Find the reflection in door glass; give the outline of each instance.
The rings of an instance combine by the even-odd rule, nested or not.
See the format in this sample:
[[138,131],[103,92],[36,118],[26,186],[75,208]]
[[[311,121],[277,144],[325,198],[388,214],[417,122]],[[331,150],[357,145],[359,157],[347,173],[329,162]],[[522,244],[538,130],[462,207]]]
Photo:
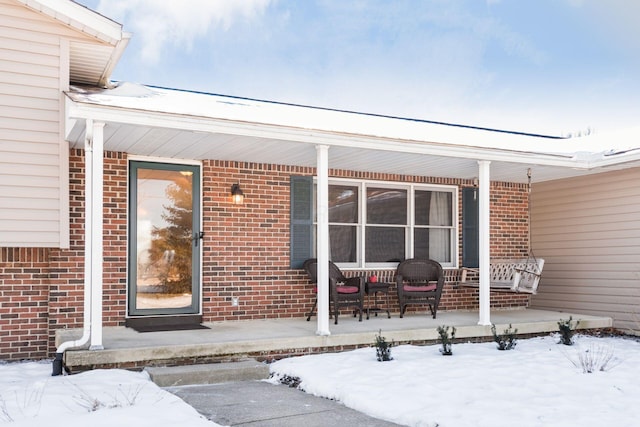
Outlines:
[[159,170],[138,168],[137,193],[137,250],[136,309],[153,309],[190,307],[192,303],[193,200],[193,174],[189,171]]

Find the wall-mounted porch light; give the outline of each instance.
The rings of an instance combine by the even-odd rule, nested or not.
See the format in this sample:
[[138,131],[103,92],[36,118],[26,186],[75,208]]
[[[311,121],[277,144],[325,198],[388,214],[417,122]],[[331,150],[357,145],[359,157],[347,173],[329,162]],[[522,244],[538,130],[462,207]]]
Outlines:
[[473,192],[474,200],[474,201],[477,200],[477,192],[479,184],[479,179],[476,177],[474,177],[473,180],[474,194]]
[[238,205],[243,204],[244,200],[244,196],[243,192],[240,188],[239,184],[237,183],[236,183],[231,186],[231,197],[232,203]]

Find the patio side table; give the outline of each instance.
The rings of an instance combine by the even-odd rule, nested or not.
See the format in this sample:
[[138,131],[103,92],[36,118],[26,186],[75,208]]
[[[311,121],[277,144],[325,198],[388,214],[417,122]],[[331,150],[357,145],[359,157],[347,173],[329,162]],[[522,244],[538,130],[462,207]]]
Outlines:
[[[366,308],[367,316],[366,315],[367,321],[370,317],[370,312],[374,312],[376,317],[378,312],[382,312],[386,311],[388,318],[390,318],[389,303],[389,291],[391,284],[382,282],[371,282],[367,281],[365,284],[365,292],[369,297],[369,301],[373,294],[373,306],[369,306]],[[377,294],[381,293],[385,294],[386,300],[386,308],[383,308],[378,305]]]

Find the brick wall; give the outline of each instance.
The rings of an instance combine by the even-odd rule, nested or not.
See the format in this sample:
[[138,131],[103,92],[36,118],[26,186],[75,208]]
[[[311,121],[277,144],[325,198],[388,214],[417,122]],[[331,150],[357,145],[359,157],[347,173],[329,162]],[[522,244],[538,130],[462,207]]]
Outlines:
[[49,300],[50,250],[41,248],[0,248],[0,359],[20,359],[41,358],[47,354],[48,344],[48,306]]
[[[203,245],[203,316],[205,321],[234,320],[302,316],[311,299],[310,289],[302,271],[289,269],[289,175],[311,173],[309,169],[287,166],[209,160],[203,163],[203,230],[205,234]],[[230,204],[230,189],[233,183],[239,183],[245,195],[245,202],[241,205]],[[231,305],[232,297],[237,297],[240,303],[237,307]]]
[[[204,232],[202,274],[203,317],[205,321],[236,320],[304,316],[316,297],[303,271],[289,269],[289,175],[313,175],[315,168],[208,160],[203,162],[203,198],[202,215]],[[0,359],[43,358],[55,352],[54,335],[57,328],[82,328],[83,309],[84,227],[84,155],[82,150],[70,150],[70,223],[71,241],[69,249],[25,249],[3,248],[0,253]],[[127,156],[123,153],[107,152],[104,159],[104,239],[103,316],[105,326],[123,325],[126,316],[127,188]],[[492,257],[522,257],[527,255],[527,186],[507,183],[492,183],[491,194]],[[469,180],[434,178],[336,170],[330,170],[330,176],[360,179],[470,186]],[[448,280],[441,303],[441,310],[476,309],[478,304],[478,290],[454,287],[457,271],[448,271]],[[492,306],[503,308],[528,305],[529,295],[492,292]],[[245,192],[245,204],[231,205],[229,198],[230,186],[237,181]],[[392,280],[393,270],[377,271],[377,275]],[[397,299],[392,288],[392,311],[398,312]],[[370,275],[375,271],[353,271],[347,273]],[[236,308],[231,303],[232,297],[240,298]],[[425,308],[411,307],[407,311]]]
[[[104,208],[103,212],[104,236],[103,249],[104,253],[103,266],[104,273],[103,278],[103,325],[108,326],[123,326],[126,313],[127,279],[127,208],[128,161],[125,153],[106,152],[104,162]],[[83,154],[77,151],[78,158]]]
[[528,194],[525,185],[510,183],[492,183],[490,194],[490,203],[491,215],[490,219],[491,239],[491,258],[526,258],[528,254]]

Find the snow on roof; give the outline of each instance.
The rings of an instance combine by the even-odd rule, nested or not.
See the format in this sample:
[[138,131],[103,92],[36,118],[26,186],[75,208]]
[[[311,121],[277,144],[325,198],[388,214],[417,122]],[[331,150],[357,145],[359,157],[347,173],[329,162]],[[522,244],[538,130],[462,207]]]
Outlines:
[[640,149],[640,127],[611,134],[593,135],[577,138],[564,138],[419,120],[273,102],[174,89],[161,88],[120,81],[114,89],[72,87],[68,95],[75,102],[101,106],[164,113],[172,115],[189,116],[280,126],[332,133],[348,134],[425,143],[433,143],[544,154],[557,154],[584,157],[601,157]]

